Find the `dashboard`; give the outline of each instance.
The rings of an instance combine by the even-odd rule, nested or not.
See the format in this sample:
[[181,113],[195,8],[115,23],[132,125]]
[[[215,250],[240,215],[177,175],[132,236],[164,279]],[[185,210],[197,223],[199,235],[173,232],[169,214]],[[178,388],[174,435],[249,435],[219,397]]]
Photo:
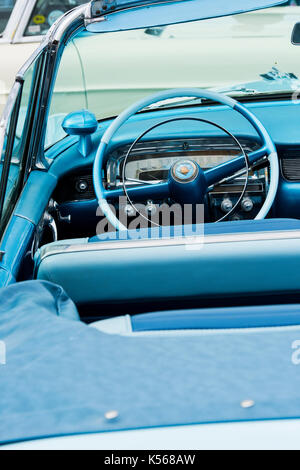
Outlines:
[[[128,157],[129,144],[119,146],[108,155],[103,177],[106,189],[114,189],[122,187],[124,171],[126,186],[137,185],[146,183],[159,183],[167,180],[170,167],[180,159],[191,159],[197,162],[204,170],[215,166],[232,159],[241,154],[240,149],[233,139],[225,137],[202,137],[200,138],[186,138],[155,140],[137,143]],[[253,219],[259,211],[265,199],[268,187],[269,176],[267,160],[262,160],[249,173],[247,182],[245,172],[241,172],[213,187],[207,197],[206,204],[205,221],[214,222],[230,213],[228,220]],[[56,191],[54,198],[60,204],[95,200],[92,178],[92,166],[70,173],[64,177]],[[241,138],[240,142],[247,154],[259,148],[259,144],[253,139]],[[175,202],[169,199],[161,201],[155,200],[141,201],[147,206],[151,207],[153,203],[158,204]],[[231,210],[238,201],[246,183],[246,189],[242,202],[232,214]],[[116,211],[121,210],[116,205]]]
[[[191,159],[197,162],[203,170],[209,169],[234,158],[241,154],[240,147],[230,138],[225,138],[216,137],[214,138],[182,139],[144,142],[139,143],[135,146],[127,159],[129,146],[125,146],[118,149],[110,155],[107,163],[106,182],[108,189],[114,189],[122,185],[123,175],[127,186],[152,182],[153,183],[163,182],[167,180],[171,166],[178,161],[184,159]],[[211,189],[208,196],[206,217],[207,221],[214,222],[228,213],[236,203],[244,189],[246,174],[241,172]],[[230,219],[237,220],[248,218],[254,218],[262,206],[266,193],[268,181],[268,175],[265,165],[259,166],[249,174],[247,188],[240,208],[231,215]],[[260,147],[255,141],[247,139],[241,139],[241,144],[247,154]],[[150,206],[153,202],[158,203],[161,201],[149,201]]]
[[[152,140],[140,142],[134,149],[126,168],[126,185],[139,184],[147,180],[160,181],[166,178],[169,166],[179,157],[195,159],[204,169],[233,157],[239,153],[234,142],[220,134],[207,134],[206,129],[190,126],[177,127],[169,125],[164,134],[153,132]],[[100,140],[111,121],[100,122],[99,129],[93,140],[93,150],[87,158],[83,159],[71,138],[67,140],[65,150],[59,145],[48,151],[47,159],[53,159],[52,172],[58,178],[58,184],[52,196],[58,202],[60,215],[58,222],[59,238],[74,238],[93,235],[99,219],[96,215],[97,203],[93,187],[93,163]],[[279,218],[300,218],[300,156],[299,107],[290,101],[253,102],[247,105],[263,123],[269,131],[277,149],[280,167],[279,184],[276,198],[269,216]],[[222,125],[237,137],[247,152],[254,150],[258,147],[257,133],[247,124],[245,119],[230,110],[219,106],[204,107],[195,107],[152,112],[136,115],[132,121],[126,124],[114,140],[108,152],[103,172],[103,183],[108,188],[120,187],[124,161],[130,144],[147,128],[154,125],[162,119],[188,115],[209,119]],[[252,219],[260,208],[268,191],[269,177],[268,161],[263,160],[250,173],[245,197],[249,197],[243,209],[240,205],[228,218]],[[206,221],[216,221],[236,201],[245,182],[245,175],[235,175],[233,179],[221,183],[210,191],[206,201],[207,210]]]

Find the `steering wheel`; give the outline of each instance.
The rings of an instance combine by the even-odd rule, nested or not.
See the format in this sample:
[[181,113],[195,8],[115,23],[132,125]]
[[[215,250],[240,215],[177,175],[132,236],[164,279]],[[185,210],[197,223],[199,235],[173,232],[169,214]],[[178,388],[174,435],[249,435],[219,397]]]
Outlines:
[[[258,133],[262,143],[261,147],[247,155],[247,162],[249,167],[262,157],[267,156],[270,164],[270,182],[267,196],[261,209],[254,219],[264,219],[272,206],[277,191],[279,178],[279,166],[276,148],[268,132],[258,118],[240,103],[228,96],[215,92],[199,89],[189,88],[185,89],[174,89],[156,93],[134,104],[120,114],[112,123],[102,136],[94,162],[93,171],[93,183],[99,206],[103,213],[114,227],[118,230],[127,232],[127,227],[120,222],[108,204],[107,199],[112,200],[124,196],[124,189],[108,190],[104,188],[102,178],[102,171],[105,159],[106,151],[114,135],[128,119],[146,107],[160,101],[182,97],[192,97],[208,99],[230,107],[246,118]],[[213,185],[243,169],[245,165],[245,154],[204,171],[200,167],[196,162],[184,160],[185,169],[184,174],[180,169],[180,161],[170,168],[168,182],[125,188],[130,199],[165,198],[178,195],[181,199],[184,194],[189,195],[194,194],[194,203],[201,203],[208,189]]]

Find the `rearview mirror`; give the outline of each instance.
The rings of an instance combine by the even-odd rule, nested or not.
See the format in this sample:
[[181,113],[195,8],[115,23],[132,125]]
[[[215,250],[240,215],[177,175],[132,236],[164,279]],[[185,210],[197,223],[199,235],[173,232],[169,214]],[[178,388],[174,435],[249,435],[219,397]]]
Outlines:
[[62,124],[63,130],[69,135],[75,135],[79,136],[78,151],[82,154],[83,158],[88,156],[92,148],[92,144],[91,135],[95,133],[98,127],[98,123],[95,116],[87,110],[82,110],[73,112],[66,116]]

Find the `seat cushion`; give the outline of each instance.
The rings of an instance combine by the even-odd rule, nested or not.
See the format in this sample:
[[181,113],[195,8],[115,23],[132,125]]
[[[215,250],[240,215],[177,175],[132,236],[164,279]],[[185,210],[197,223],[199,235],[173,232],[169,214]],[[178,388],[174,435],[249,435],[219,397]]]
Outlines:
[[[44,246],[36,255],[36,277],[61,285],[77,304],[122,302],[126,303],[152,301],[183,301],[187,298],[237,296],[253,296],[283,292],[298,292],[300,288],[299,266],[300,260],[300,222],[296,220],[270,220],[266,221],[238,222],[205,226],[205,232],[222,228],[229,232],[211,235],[194,240],[183,238],[161,239],[156,235],[155,239],[143,240],[112,240],[112,243],[105,243],[101,240],[97,243],[87,243],[87,239],[62,241]],[[235,228],[240,230],[234,233]]]
[[300,230],[300,220],[296,219],[284,219],[243,220],[226,222],[179,226],[143,228],[135,230],[129,230],[125,232],[112,232],[106,233],[90,238],[89,242],[101,242],[105,241],[139,239],[156,239],[182,236],[205,235],[215,235],[239,233],[267,232],[271,231],[292,230]]

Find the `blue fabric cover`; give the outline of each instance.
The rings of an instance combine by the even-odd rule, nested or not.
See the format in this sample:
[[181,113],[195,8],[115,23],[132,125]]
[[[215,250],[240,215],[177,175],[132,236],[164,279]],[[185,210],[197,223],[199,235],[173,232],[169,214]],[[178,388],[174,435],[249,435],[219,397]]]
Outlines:
[[245,220],[215,223],[208,223],[203,225],[193,226],[154,227],[150,229],[143,228],[139,230],[129,230],[126,232],[114,232],[103,234],[90,238],[88,242],[111,241],[115,240],[132,239],[163,238],[171,236],[189,236],[198,235],[203,233],[206,235],[215,235],[239,233],[265,232],[287,230],[300,230],[300,220],[296,219],[287,219],[282,219]]
[[[0,366],[0,410],[1,416],[0,443],[39,437],[79,433],[133,429],[182,424],[300,417],[300,369],[290,359],[298,351],[292,348],[300,338],[300,327],[269,329],[239,330],[169,334],[162,336],[119,336],[102,333],[77,321],[76,309],[59,288],[39,281],[34,281],[13,285],[0,291],[0,339],[7,344],[7,364]],[[118,411],[118,420],[107,420],[104,414],[111,410]],[[240,406],[241,400],[254,400],[255,406],[245,409]]]
[[242,328],[272,327],[296,325],[300,325],[300,305],[285,305],[253,306],[222,308],[196,309],[165,311],[136,315],[131,318],[132,332],[168,330],[199,329],[219,329]]

